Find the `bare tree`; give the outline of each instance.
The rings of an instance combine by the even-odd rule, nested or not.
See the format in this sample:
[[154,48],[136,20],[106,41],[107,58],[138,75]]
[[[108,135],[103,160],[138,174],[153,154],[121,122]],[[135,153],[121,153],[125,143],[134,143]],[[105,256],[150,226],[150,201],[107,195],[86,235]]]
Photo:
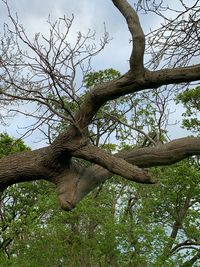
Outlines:
[[[76,78],[81,72],[82,77],[89,71],[91,58],[101,51],[109,41],[109,37],[106,28],[99,47],[93,44],[94,33],[90,31],[85,35],[79,33],[76,40],[70,44],[67,38],[70,32],[73,20],[64,17],[54,24],[49,18],[50,29],[49,38],[36,34],[33,42],[29,39],[23,27],[11,13],[6,0],[2,0],[8,7],[9,16],[15,28],[5,27],[5,34],[1,42],[1,57],[0,64],[1,76],[0,94],[2,103],[16,105],[14,110],[23,114],[22,104],[31,103],[35,105],[34,111],[26,115],[34,118],[36,122],[31,126],[30,131],[39,128],[43,131],[42,125],[48,126],[45,133],[49,139],[49,146],[37,150],[19,153],[7,156],[0,160],[0,182],[1,190],[15,183],[44,179],[55,184],[58,192],[61,207],[66,210],[70,210],[87,194],[95,187],[116,174],[138,183],[155,183],[145,168],[156,166],[172,164],[192,155],[200,154],[200,137],[181,138],[165,144],[159,144],[143,133],[155,146],[140,148],[134,147],[131,151],[112,154],[103,149],[92,144],[90,137],[89,128],[93,122],[96,115],[104,105],[121,97],[144,90],[153,90],[162,86],[187,83],[200,80],[200,64],[194,65],[189,65],[193,56],[196,56],[196,51],[191,50],[190,56],[176,58],[182,48],[186,52],[190,42],[189,38],[185,44],[184,39],[173,46],[174,39],[177,35],[181,38],[182,26],[179,22],[179,16],[173,20],[168,20],[165,16],[166,25],[147,36],[147,46],[145,50],[145,37],[137,14],[133,7],[125,0],[112,0],[114,5],[125,19],[132,38],[132,50],[129,62],[129,69],[126,73],[115,79],[95,86],[87,91],[83,91],[83,83],[76,84]],[[193,21],[191,16],[187,17],[190,21],[184,29],[189,35],[198,34],[195,27],[198,2],[186,11],[196,12]],[[151,70],[144,67],[144,53],[153,49],[153,63],[157,62]],[[51,135],[51,130],[62,121],[63,131],[53,139]],[[80,164],[77,158],[89,161],[93,164],[89,167],[85,167]],[[169,56],[168,65],[162,62],[164,55]],[[158,8],[151,12],[160,12],[162,0]],[[196,42],[193,48],[199,43],[199,38],[194,37]],[[171,35],[166,36],[167,28]],[[117,123],[124,123],[114,118]],[[159,125],[161,125],[162,116],[160,118]],[[24,50],[24,46],[28,47],[28,50]],[[164,108],[165,102],[160,105]],[[141,7],[143,1],[139,1]],[[179,15],[184,14],[182,10]],[[159,65],[163,66],[158,69]],[[179,62],[175,64],[171,62]]]

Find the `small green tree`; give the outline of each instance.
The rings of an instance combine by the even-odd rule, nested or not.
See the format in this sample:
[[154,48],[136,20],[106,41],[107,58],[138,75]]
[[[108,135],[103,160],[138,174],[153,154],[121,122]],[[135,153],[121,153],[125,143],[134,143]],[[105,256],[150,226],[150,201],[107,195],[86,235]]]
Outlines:
[[178,93],[177,100],[179,102],[181,102],[186,110],[183,114],[184,119],[183,120],[183,127],[184,127],[189,130],[197,133],[198,135],[200,131],[200,88],[198,85],[198,87],[191,89],[189,89],[179,94]]
[[[38,182],[16,184],[11,186],[2,192],[1,191],[0,200],[1,205],[0,214],[0,257],[2,264],[5,262],[4,266],[12,266],[12,259],[10,262],[8,259],[16,258],[24,250],[23,243],[26,236],[30,234],[34,230],[34,226],[38,224],[42,226],[45,222],[45,219],[43,222],[43,217],[48,216],[49,209],[46,210],[47,204],[49,200],[45,197],[51,194],[51,186],[44,181],[36,181]],[[9,136],[9,135],[5,133],[0,135],[0,156],[1,158],[10,154],[19,152],[24,151],[31,150],[20,140],[16,140]],[[45,188],[45,195],[41,188]]]

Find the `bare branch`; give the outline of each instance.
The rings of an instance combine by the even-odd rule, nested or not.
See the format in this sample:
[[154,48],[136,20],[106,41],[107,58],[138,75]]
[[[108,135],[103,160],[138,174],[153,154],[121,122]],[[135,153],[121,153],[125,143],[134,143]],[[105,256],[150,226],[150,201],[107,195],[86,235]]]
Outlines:
[[133,127],[133,126],[126,123],[122,121],[118,118],[115,116],[111,115],[107,113],[106,114],[107,116],[111,116],[109,117],[114,121],[112,122],[117,122],[137,132],[142,134],[142,136],[143,134],[145,138],[151,142],[149,143],[151,143],[155,146],[156,146],[156,142],[147,134],[142,130],[136,127]]

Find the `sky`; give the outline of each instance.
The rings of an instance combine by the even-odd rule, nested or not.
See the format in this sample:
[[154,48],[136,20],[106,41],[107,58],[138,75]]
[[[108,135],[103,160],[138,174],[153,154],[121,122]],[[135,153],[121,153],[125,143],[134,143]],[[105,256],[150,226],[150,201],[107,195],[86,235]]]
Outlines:
[[[119,70],[122,74],[128,70],[128,61],[131,49],[130,44],[130,36],[124,19],[113,5],[111,0],[56,0],[58,1],[52,0],[35,0],[31,1],[25,0],[8,0],[11,11],[13,14],[17,13],[20,23],[22,23],[29,36],[33,36],[35,33],[40,32],[45,34],[48,30],[48,24],[46,23],[49,14],[53,20],[65,16],[70,18],[73,13],[75,17],[73,28],[75,36],[79,31],[86,32],[91,29],[96,31],[96,42],[99,43],[99,39],[102,35],[104,30],[104,24],[106,25],[106,29],[112,39],[109,44],[102,53],[95,58],[92,63],[94,70],[112,68]],[[13,136],[17,138],[20,136],[17,132],[21,132],[18,128],[23,126],[26,122],[20,117],[16,117],[8,122],[10,126],[6,128],[3,126],[0,127],[0,131],[6,131]],[[152,14],[150,15],[140,15],[141,24],[145,33],[149,32],[150,28],[153,28],[160,24],[159,18]],[[7,11],[3,2],[0,1],[0,33],[2,30],[4,22],[10,24]],[[188,134],[177,126],[173,126],[170,130],[173,138],[174,138]],[[37,135],[33,135],[24,141],[34,148],[41,147],[42,143],[35,143],[37,140]],[[173,107],[176,111],[172,117],[172,123],[181,119],[180,115],[182,111],[180,107]],[[132,5],[135,0],[129,1]]]

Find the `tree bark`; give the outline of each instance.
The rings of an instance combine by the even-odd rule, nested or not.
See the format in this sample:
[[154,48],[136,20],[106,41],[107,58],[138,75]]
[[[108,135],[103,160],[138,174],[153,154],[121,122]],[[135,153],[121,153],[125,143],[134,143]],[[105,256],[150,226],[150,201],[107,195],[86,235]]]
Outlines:
[[[84,101],[80,105],[78,111],[70,117],[68,121],[70,124],[54,141],[49,147],[42,148],[31,152],[18,153],[4,158],[0,160],[0,191],[8,186],[19,182],[43,179],[53,182],[57,188],[62,209],[71,210],[82,198],[96,186],[112,176],[114,174],[120,175],[130,180],[141,183],[153,183],[147,172],[141,169],[154,166],[169,165],[179,161],[189,156],[200,154],[200,138],[184,138],[178,139],[167,144],[151,148],[134,149],[128,152],[121,152],[115,155],[112,155],[99,148],[93,147],[89,144],[88,128],[97,112],[103,105],[109,101],[125,95],[147,89],[152,89],[157,88],[163,85],[175,84],[200,80],[200,65],[169,69],[164,69],[153,71],[145,69],[143,61],[145,48],[145,38],[136,12],[126,0],[113,0],[113,3],[118,9],[124,17],[132,37],[132,52],[130,58],[130,67],[129,71],[120,77],[110,82],[103,83],[94,87],[85,97]],[[37,98],[29,98],[28,89],[19,87],[13,82],[11,77],[11,81],[7,84],[13,89],[13,95],[7,95],[5,90],[1,90],[0,94],[4,100],[26,100],[37,101]],[[95,165],[89,168],[84,168],[75,161],[72,157],[77,157],[99,165]],[[16,35],[20,33],[17,22],[12,18],[8,6],[8,12],[13,22],[16,29]],[[24,93],[22,99],[19,93],[15,95],[17,89]],[[25,40],[21,37],[21,41],[28,42]],[[47,58],[42,58],[46,63]],[[46,65],[51,66],[48,61]],[[38,52],[41,58],[43,55]]]
[[[125,152],[119,152],[118,154],[112,155],[106,153],[106,159],[102,158],[98,159],[99,148],[91,149],[89,155],[87,147],[80,148],[71,153],[71,157],[67,155],[58,161],[52,160],[52,155],[51,146],[34,151],[22,152],[5,157],[0,160],[0,185],[1,190],[12,184],[27,181],[44,179],[54,183],[57,188],[62,209],[71,210],[78,202],[94,188],[106,180],[110,178],[115,174],[121,175],[136,182],[143,183],[145,177],[147,183],[151,183],[153,182],[144,171],[138,168],[148,168],[154,166],[170,165],[179,161],[189,156],[200,154],[200,138],[189,137],[191,138],[181,138],[157,147],[152,147],[135,149]],[[75,159],[71,160],[72,157],[78,157],[89,160],[92,162],[103,165],[104,167],[97,165],[86,168],[77,163]],[[125,172],[126,166],[132,166],[133,164],[133,175],[130,169]],[[135,169],[137,175],[135,180]],[[103,151],[100,150],[100,157]],[[118,168],[122,164],[122,169]],[[125,169],[123,167],[124,162],[125,164]]]

